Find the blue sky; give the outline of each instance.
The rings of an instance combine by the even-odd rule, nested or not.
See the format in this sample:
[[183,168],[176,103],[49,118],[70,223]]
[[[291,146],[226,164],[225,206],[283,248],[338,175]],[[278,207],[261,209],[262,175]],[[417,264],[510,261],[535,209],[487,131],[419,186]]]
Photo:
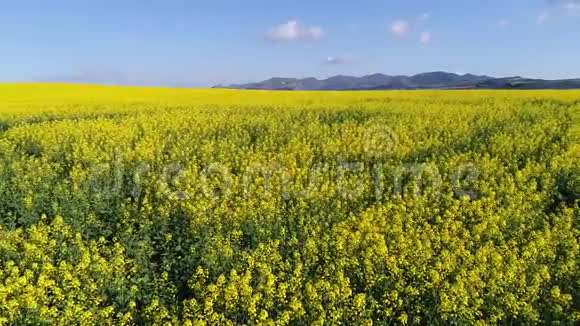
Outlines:
[[440,70],[502,76],[521,75],[529,77],[556,78],[580,77],[580,0],[488,0],[484,1],[460,0],[359,0],[353,1],[319,0],[270,1],[262,0],[107,0],[93,1],[63,0],[11,1],[0,1],[0,82],[67,81],[125,84],[177,85],[202,87],[216,84],[255,81],[275,76],[304,77],[326,77],[338,74],[361,75],[379,72],[389,74],[409,74]]

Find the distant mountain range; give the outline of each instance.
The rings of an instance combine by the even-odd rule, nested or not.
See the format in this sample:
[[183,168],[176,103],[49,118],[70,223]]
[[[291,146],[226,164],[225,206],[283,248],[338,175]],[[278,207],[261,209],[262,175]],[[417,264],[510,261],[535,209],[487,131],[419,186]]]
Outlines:
[[346,76],[340,75],[321,80],[314,78],[299,79],[295,78],[273,78],[260,82],[244,84],[235,84],[227,86],[219,85],[213,88],[267,90],[401,90],[424,89],[576,89],[580,89],[580,79],[549,80],[514,77],[497,78],[470,74],[459,74],[444,72],[431,72],[408,76],[393,76],[382,74],[374,74],[361,77]]

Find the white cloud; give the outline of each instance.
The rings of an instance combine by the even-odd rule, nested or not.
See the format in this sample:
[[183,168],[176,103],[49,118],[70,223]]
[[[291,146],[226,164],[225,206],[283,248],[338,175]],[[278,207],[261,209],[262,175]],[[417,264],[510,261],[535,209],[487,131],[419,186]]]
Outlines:
[[580,0],[547,0],[548,3],[554,5],[561,6],[565,8],[570,8],[574,9],[576,6],[580,6]]
[[420,43],[425,44],[427,44],[431,42],[432,40],[432,34],[429,32],[422,32],[419,39]]
[[548,4],[556,5],[556,8],[564,14],[569,15],[577,16],[580,15],[580,0],[548,0]]
[[419,20],[426,21],[424,20],[429,20],[431,16],[431,14],[429,13],[423,13],[419,16]]
[[509,26],[510,22],[510,21],[506,19],[502,19],[498,21],[497,24],[498,27],[504,29],[502,28],[507,28]]
[[576,16],[580,15],[580,1],[576,1],[578,2],[567,2],[563,4],[563,8],[566,13],[566,14]]
[[409,30],[410,32],[410,27],[411,27],[409,22],[405,20],[396,20],[398,21],[394,21],[391,25],[391,33],[396,36],[399,37],[403,37],[408,34]]
[[291,20],[286,23],[273,27],[268,31],[267,35],[267,39],[274,41],[288,41],[311,40],[319,40],[325,36],[325,32],[321,27],[317,26],[306,26],[302,24],[295,20]]
[[331,65],[337,65],[350,63],[350,60],[347,59],[342,57],[329,56],[325,59],[324,64]]
[[551,14],[547,11],[545,11],[541,13],[540,14],[537,18],[536,22],[538,23],[536,24],[542,24],[549,20],[551,16]]

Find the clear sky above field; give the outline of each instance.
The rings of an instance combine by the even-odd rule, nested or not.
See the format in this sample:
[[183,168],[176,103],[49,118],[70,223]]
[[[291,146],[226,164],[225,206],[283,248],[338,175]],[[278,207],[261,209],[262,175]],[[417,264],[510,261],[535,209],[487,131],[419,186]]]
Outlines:
[[449,0],[367,0],[347,1],[325,0],[297,0],[293,1],[239,0],[113,0],[87,1],[69,0],[1,1],[0,8],[0,81],[69,81],[126,84],[148,84],[208,86],[218,83],[254,81],[276,76],[309,77],[324,77],[337,74],[361,75],[370,73],[407,74],[439,70],[503,76],[519,75],[548,78],[580,77],[580,0],[489,0],[483,1]]

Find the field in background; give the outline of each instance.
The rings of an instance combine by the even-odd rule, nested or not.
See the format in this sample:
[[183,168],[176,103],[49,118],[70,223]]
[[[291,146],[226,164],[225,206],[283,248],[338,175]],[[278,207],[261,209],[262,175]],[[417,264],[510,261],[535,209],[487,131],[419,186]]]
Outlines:
[[580,318],[579,169],[580,91],[410,91],[370,92],[276,92],[35,84],[5,85],[0,85],[0,324],[286,324],[525,323],[578,322]]

